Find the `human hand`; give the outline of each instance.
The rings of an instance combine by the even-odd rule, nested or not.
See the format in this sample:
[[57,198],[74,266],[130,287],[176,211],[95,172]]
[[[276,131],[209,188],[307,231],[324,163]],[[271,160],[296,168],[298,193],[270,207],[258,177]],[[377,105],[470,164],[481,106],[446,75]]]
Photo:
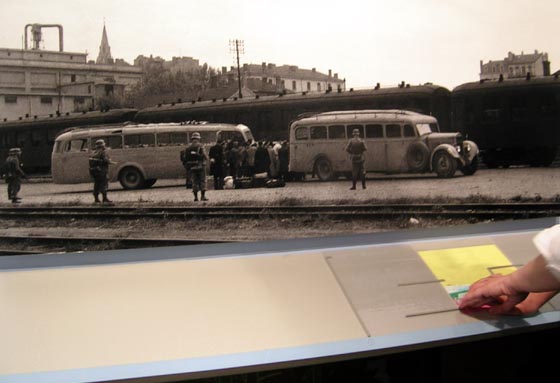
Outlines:
[[528,296],[527,292],[517,291],[510,286],[508,276],[497,274],[482,279],[472,284],[467,293],[461,300],[459,304],[459,310],[477,309],[487,307],[490,314],[518,315],[522,315],[531,310],[533,306],[528,302],[524,305],[516,306],[525,301]]

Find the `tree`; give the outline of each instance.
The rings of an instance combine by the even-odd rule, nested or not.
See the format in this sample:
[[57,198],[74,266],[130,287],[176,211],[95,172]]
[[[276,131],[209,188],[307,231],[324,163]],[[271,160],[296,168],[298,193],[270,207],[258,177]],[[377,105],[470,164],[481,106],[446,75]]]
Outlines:
[[166,100],[188,99],[191,98],[195,99],[201,96],[211,85],[211,79],[220,75],[218,71],[213,68],[209,67],[206,63],[198,68],[187,71],[180,70],[174,71],[164,67],[164,62],[160,60],[148,59],[143,65],[143,75],[142,79],[132,90],[128,95],[125,103],[139,108],[160,103]]

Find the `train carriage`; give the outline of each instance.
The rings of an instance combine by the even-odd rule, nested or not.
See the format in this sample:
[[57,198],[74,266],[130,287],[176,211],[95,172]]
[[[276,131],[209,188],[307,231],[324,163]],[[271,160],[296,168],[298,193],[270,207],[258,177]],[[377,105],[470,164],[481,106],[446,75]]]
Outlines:
[[513,165],[550,166],[556,156],[560,142],[560,80],[557,75],[535,78],[528,77],[524,79],[505,79],[493,81],[483,81],[467,83],[454,88],[452,92],[452,113],[453,129],[460,132],[477,143],[481,151],[481,157],[489,168],[501,166],[506,167]]
[[4,159],[11,147],[18,147],[22,149],[22,162],[27,173],[50,173],[51,155],[56,136],[65,129],[73,127],[120,123],[132,120],[136,113],[137,109],[115,109],[106,111],[94,111],[77,113],[55,114],[48,116],[34,116],[11,121],[3,120],[0,124],[0,159]]
[[404,109],[431,115],[437,118],[444,130],[450,126],[449,113],[450,91],[443,87],[430,84],[413,86],[403,84],[397,87],[342,91],[327,91],[323,93],[314,93],[284,94],[273,96],[184,102],[160,105],[140,110],[134,120],[140,123],[175,122],[194,120],[202,120],[212,122],[223,122],[248,125],[258,140],[287,140],[290,122],[303,113],[318,113],[339,110],[388,109]]

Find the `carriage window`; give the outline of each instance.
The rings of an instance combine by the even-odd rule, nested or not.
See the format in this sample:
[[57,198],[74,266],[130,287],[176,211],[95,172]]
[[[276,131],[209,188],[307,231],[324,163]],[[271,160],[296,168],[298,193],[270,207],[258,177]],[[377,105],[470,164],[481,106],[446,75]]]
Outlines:
[[16,132],[16,146],[22,148],[27,145],[25,144],[31,140],[31,135],[29,131],[24,131],[22,132]]
[[383,126],[380,124],[370,124],[366,125],[366,133],[365,137],[368,138],[383,138]]
[[542,94],[538,99],[538,115],[544,118],[554,118],[557,114],[557,106],[556,99],[554,94]]
[[312,126],[310,129],[310,135],[311,139],[326,139],[327,137],[327,130],[326,126]]
[[403,132],[404,137],[414,137],[416,136],[415,131],[413,126],[409,125],[404,125]]
[[47,132],[47,141],[49,145],[52,145],[54,143],[59,130],[57,129],[49,129]]
[[347,137],[350,138],[352,137],[352,133],[354,129],[358,129],[360,133],[360,137],[363,138],[364,138],[364,129],[363,125],[362,125],[352,124],[354,125],[349,125],[346,127]]
[[502,117],[502,112],[500,104],[500,99],[497,97],[488,96],[483,98],[482,103],[483,107],[482,114],[482,120],[487,122],[500,121]]
[[155,138],[154,134],[149,133],[147,134],[139,134],[125,135],[124,140],[125,148],[135,148],[154,147],[155,143]]
[[96,137],[92,140],[93,145],[97,139],[103,139],[106,145],[107,150],[108,149],[122,149],[122,138],[120,135],[116,136],[117,135],[111,135],[113,136],[108,136]]
[[68,141],[64,147],[64,151],[67,152],[76,152],[87,151],[87,139],[83,138],[85,139],[74,139],[70,141]]
[[334,126],[329,126],[328,129],[329,139],[344,139],[346,138],[345,133],[345,129],[344,125],[332,125]]
[[295,137],[295,140],[309,140],[308,129],[307,127],[299,127],[297,128],[296,128],[294,133]]
[[386,133],[388,138],[400,138],[401,136],[401,129],[400,125],[396,124],[389,124],[387,125],[386,126]]
[[44,144],[46,137],[45,138],[45,133],[44,131],[36,130],[32,130],[31,133],[31,145],[35,147],[41,146],[41,144]]

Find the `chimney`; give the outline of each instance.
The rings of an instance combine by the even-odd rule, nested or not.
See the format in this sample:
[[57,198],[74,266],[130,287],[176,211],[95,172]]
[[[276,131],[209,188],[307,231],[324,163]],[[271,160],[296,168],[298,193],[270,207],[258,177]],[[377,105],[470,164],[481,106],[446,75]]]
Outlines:
[[549,76],[551,75],[550,68],[550,61],[543,61],[543,75],[545,76]]
[[316,72],[316,68],[312,68],[312,72],[315,73]]
[[227,67],[223,66],[222,67],[222,75],[226,74],[227,72]]
[[262,72],[266,72],[267,65],[266,62],[262,62]]
[[331,78],[332,76],[332,71],[330,68],[328,71],[328,77]]

